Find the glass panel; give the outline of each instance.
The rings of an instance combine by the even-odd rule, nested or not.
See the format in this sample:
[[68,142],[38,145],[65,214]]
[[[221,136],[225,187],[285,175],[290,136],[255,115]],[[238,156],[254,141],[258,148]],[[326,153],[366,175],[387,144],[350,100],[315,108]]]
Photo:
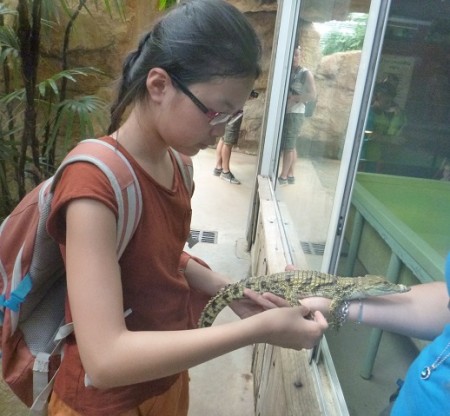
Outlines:
[[342,2],[339,9],[334,2],[322,2],[302,2],[298,25],[298,48],[294,54],[281,139],[281,147],[276,185],[276,194],[291,249],[293,263],[302,268],[321,269],[325,246],[336,189],[337,180],[356,83],[370,2],[352,1]]
[[440,2],[436,2],[436,7],[426,11],[428,16],[423,14],[424,9],[420,7],[420,14],[413,9],[405,13],[402,7],[403,1],[394,1],[392,6],[385,36],[384,43],[371,105],[366,126],[366,132],[359,171],[434,179],[449,179],[450,171],[450,130],[449,126],[450,114],[450,83],[448,66],[450,62],[449,52],[450,48],[449,32],[450,28],[450,19],[447,15],[439,13]]
[[[439,0],[425,2],[417,0],[392,0],[370,106],[367,117],[364,140],[345,232],[345,239],[338,266],[339,274],[350,275],[377,274],[386,276],[390,280],[410,284],[444,279],[444,260],[450,249],[450,143],[450,3]],[[326,336],[348,406],[354,414],[379,413],[388,406],[389,398],[397,389],[396,381],[404,377],[409,366],[423,345],[419,341],[389,333],[382,334],[360,325],[346,324],[338,333],[331,332]]]

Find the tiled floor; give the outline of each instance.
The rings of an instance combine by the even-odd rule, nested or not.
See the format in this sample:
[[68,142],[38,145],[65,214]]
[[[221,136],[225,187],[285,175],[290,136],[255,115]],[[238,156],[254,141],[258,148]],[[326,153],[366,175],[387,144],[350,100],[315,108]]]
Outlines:
[[[192,202],[193,212],[192,229],[217,232],[217,244],[198,243],[189,251],[206,261],[213,269],[228,275],[234,280],[238,280],[250,274],[250,256],[246,249],[245,233],[250,203],[250,197],[256,170],[256,157],[234,152],[231,159],[231,171],[243,183],[239,185],[232,185],[211,174],[215,164],[215,149],[208,149],[199,153],[194,159],[194,174],[196,189]],[[191,369],[191,393],[190,416],[250,416],[254,414],[252,377],[251,372],[252,348],[248,347],[233,352]],[[229,310],[224,310],[216,320],[216,325],[238,318]]]

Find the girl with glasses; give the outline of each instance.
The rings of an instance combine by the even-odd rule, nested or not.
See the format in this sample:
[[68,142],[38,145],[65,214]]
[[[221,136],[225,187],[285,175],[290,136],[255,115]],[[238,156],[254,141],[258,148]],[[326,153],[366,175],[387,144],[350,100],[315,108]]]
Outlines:
[[191,157],[223,135],[226,123],[239,116],[259,74],[260,44],[254,31],[242,14],[227,2],[220,0],[191,0],[178,5],[159,20],[140,42],[138,48],[125,59],[117,97],[111,108],[111,125],[107,136],[101,139],[121,151],[133,168],[141,188],[143,209],[136,231],[121,258],[116,255],[116,227],[118,208],[114,194],[108,181],[96,166],[81,161],[66,168],[55,192],[48,228],[53,237],[60,243],[66,266],[68,293],[65,318],[74,323],[75,333],[68,339],[49,405],[49,414],[69,416],[136,415],[188,415],[188,368],[241,347],[262,342],[296,349],[310,348],[318,342],[327,326],[322,313],[316,313],[314,320],[306,319],[310,311],[305,307],[271,309],[274,304],[263,299],[236,301],[231,308],[242,320],[197,330],[195,312],[206,303],[197,304],[193,301],[202,294],[206,300],[230,282],[230,278],[209,269],[203,262],[184,253],[183,248],[190,231],[191,193],[183,184],[182,176],[171,149]]

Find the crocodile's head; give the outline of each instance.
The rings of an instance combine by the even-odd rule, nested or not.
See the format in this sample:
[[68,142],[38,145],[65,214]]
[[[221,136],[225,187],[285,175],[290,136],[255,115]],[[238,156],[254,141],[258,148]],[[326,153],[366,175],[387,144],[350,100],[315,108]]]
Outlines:
[[395,293],[402,293],[406,292],[410,290],[410,288],[404,285],[400,284],[395,284],[388,281],[383,277],[374,275],[367,275],[363,277],[349,278],[354,281],[354,286],[351,290],[351,295],[350,299],[366,298],[366,297],[387,295]]

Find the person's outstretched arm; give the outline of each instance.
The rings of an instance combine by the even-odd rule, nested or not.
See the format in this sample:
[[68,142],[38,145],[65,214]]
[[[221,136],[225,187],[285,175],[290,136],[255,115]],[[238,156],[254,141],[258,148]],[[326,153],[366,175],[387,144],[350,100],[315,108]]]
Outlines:
[[[408,336],[429,340],[434,338],[441,333],[445,325],[450,323],[449,297],[445,282],[434,282],[412,286],[410,292],[366,299],[360,301],[356,300],[350,302],[348,320],[379,328]],[[317,297],[310,297],[300,301],[313,311],[319,310],[327,316],[330,303],[329,299]],[[269,293],[263,296],[268,300],[280,304],[280,300]]]

